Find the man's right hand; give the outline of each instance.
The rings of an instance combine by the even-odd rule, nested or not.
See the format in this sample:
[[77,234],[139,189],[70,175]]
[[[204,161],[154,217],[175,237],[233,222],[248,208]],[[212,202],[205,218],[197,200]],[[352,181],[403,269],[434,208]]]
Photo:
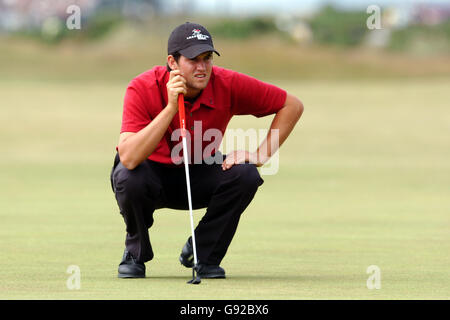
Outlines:
[[181,74],[180,70],[174,70],[170,72],[170,77],[167,84],[168,100],[168,105],[144,128],[137,132],[123,132],[120,136],[118,147],[119,155],[122,163],[127,169],[132,170],[153,153],[166,132],[173,118],[178,111],[178,94],[187,94],[186,80]]
[[168,103],[168,107],[175,109],[173,110],[178,110],[178,95],[181,93],[185,95],[187,94],[187,91],[186,80],[182,75],[180,70],[172,70],[170,73],[169,81],[167,83]]

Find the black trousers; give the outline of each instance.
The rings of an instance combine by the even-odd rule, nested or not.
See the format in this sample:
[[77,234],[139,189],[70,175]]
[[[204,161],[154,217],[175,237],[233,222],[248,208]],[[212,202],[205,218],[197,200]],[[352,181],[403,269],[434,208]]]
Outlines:
[[[193,209],[208,208],[195,230],[196,244],[199,263],[219,265],[224,257],[236,231],[240,217],[253,198],[258,188],[263,182],[254,164],[238,164],[223,172],[220,164],[209,165],[204,163],[200,164],[189,165],[192,201]],[[165,208],[188,210],[186,179],[184,166],[176,167],[169,167],[159,163],[147,160],[131,171],[122,165],[117,154],[111,174],[111,184],[121,213],[126,224],[126,236],[125,245],[128,251],[138,260],[144,262],[151,260],[154,256],[148,230],[153,225],[153,214],[156,209]]]

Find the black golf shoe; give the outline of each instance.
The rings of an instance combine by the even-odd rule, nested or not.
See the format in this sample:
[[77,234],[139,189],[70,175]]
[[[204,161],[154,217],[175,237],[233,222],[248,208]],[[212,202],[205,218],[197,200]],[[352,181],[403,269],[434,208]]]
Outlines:
[[197,269],[197,275],[202,279],[220,279],[225,278],[225,270],[221,267],[218,265],[213,265],[203,264],[199,263],[196,269]]
[[194,258],[193,254],[192,241],[191,237],[189,237],[186,243],[182,249],[182,251],[180,255],[179,260],[181,263],[183,265],[188,268],[192,268],[194,264]]
[[[200,278],[213,278],[217,279],[221,278],[225,278],[225,270],[218,265],[212,265],[206,264],[199,262],[196,268],[197,273]],[[188,268],[192,268],[194,265],[194,257],[193,255],[192,240],[190,236],[185,244],[180,255],[179,260],[181,264]]]
[[118,271],[118,277],[121,278],[145,278],[145,264],[142,262],[138,261],[125,249],[123,257],[121,263],[119,264]]

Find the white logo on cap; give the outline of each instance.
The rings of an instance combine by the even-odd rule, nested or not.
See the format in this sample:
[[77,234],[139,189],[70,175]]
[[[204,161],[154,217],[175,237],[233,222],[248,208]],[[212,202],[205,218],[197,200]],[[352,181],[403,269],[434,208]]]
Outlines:
[[189,39],[197,38],[199,40],[206,40],[210,37],[208,35],[204,35],[202,34],[200,29],[194,29],[192,30],[193,34],[192,35],[186,38],[186,39],[190,40]]

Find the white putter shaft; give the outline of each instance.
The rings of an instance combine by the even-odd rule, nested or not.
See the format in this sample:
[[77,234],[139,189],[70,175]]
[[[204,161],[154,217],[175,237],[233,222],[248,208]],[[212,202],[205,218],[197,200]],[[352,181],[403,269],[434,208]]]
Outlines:
[[188,200],[190,219],[192,238],[192,243],[194,258],[194,265],[197,265],[197,260],[196,245],[194,227],[193,215],[192,206],[191,194],[190,181],[189,172],[188,161],[187,146],[186,137],[182,137],[183,151],[183,155],[185,168],[186,180],[187,188]]
[[187,190],[190,219],[192,239],[192,243],[194,259],[194,265],[192,271],[193,276],[192,280],[188,281],[189,284],[198,284],[202,282],[197,272],[197,276],[195,276],[197,269],[198,265],[195,236],[193,217],[192,206],[192,202],[191,191],[189,170],[188,153],[186,135],[186,121],[185,116],[184,95],[180,93],[178,96],[179,116],[183,148],[183,155],[185,170]]

